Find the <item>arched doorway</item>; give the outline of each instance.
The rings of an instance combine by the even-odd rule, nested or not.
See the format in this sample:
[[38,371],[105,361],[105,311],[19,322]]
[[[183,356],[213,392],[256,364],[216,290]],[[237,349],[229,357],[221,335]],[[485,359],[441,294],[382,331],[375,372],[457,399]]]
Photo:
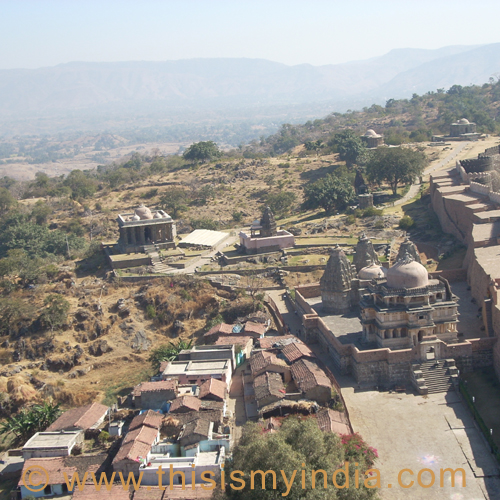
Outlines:
[[418,341],[421,342],[423,338],[426,334],[427,333],[423,330],[420,330],[418,333]]
[[430,347],[427,351],[426,354],[426,358],[427,360],[431,360],[436,358],[435,354],[435,350],[434,347]]

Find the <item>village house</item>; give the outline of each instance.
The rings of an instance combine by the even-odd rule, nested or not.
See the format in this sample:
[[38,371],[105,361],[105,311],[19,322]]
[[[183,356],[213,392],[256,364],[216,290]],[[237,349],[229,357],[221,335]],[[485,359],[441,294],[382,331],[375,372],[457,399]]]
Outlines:
[[31,458],[69,456],[76,445],[83,443],[83,432],[79,431],[40,432],[37,433],[26,442],[22,449],[23,458],[27,460]]
[[325,432],[333,432],[340,435],[351,434],[352,432],[348,419],[345,413],[333,410],[333,409],[328,408],[320,410],[317,414],[317,422],[320,429]]
[[179,361],[194,360],[202,361],[215,360],[230,360],[233,371],[236,367],[235,350],[233,345],[199,345],[192,348],[180,351],[178,358]]
[[291,375],[290,368],[284,360],[278,358],[275,354],[265,351],[259,351],[251,356],[250,361],[250,367],[253,378],[254,378],[266,372],[280,373],[283,380],[287,384],[291,379]]
[[310,348],[306,345],[302,343],[294,342],[286,345],[281,351],[282,356],[284,357],[289,364],[291,364],[300,359],[305,358],[313,359],[317,357]]
[[280,373],[265,372],[255,378],[253,382],[254,393],[258,408],[260,408],[285,398],[286,392]]
[[[86,471],[90,475],[93,471],[98,477],[104,471],[107,463],[107,455],[99,454],[101,455],[90,455],[40,458],[32,458],[25,461],[21,474],[21,478],[18,483],[21,498],[32,497],[39,498],[66,495],[70,494],[67,487],[65,475],[70,479],[77,472],[82,479]],[[41,478],[39,474],[32,472],[34,474],[33,481],[39,481],[46,484],[44,488],[39,491],[34,491],[26,487],[23,480],[25,476],[30,475],[30,471],[36,470],[41,471],[41,467],[46,473]]]
[[321,404],[327,403],[332,398],[332,385],[325,373],[314,361],[303,358],[291,365],[291,374],[294,382],[305,398],[311,400],[316,401]]
[[246,359],[250,357],[251,353],[254,343],[254,338],[251,336],[240,336],[232,335],[230,336],[219,337],[215,342],[215,345],[233,345],[235,349],[236,362],[238,366]]
[[172,401],[169,411],[170,414],[180,413],[184,413],[192,411],[198,412],[200,410],[201,402],[199,398],[192,396],[183,396],[176,399]]
[[163,380],[177,379],[180,384],[191,384],[200,385],[205,381],[214,378],[218,379],[226,383],[229,388],[232,374],[232,365],[231,360],[222,359],[224,360],[192,360],[168,362],[161,375]]
[[71,431],[84,431],[96,429],[102,424],[109,410],[107,406],[95,402],[88,405],[72,409],[65,412],[46,429],[46,432]]
[[199,389],[199,393],[198,397],[202,400],[224,401],[226,394],[227,390],[227,386],[223,382],[216,379],[211,378],[200,385]]
[[135,387],[132,393],[134,404],[136,408],[149,409],[165,409],[168,402],[176,398],[178,389],[178,380],[166,380],[164,381],[160,381],[144,382]]

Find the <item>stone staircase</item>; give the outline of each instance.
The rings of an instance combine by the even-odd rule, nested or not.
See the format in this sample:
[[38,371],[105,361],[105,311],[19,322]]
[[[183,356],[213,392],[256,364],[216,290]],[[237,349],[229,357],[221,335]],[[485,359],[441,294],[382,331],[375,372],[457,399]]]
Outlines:
[[458,369],[456,368],[454,359],[446,359],[444,360],[431,360],[420,363],[416,363],[412,365],[412,382],[414,386],[421,395],[446,392],[454,387],[454,380],[458,380]]
[[149,245],[144,247],[144,251],[145,250],[149,257],[155,273],[162,273],[162,274],[171,272],[173,269],[166,264],[162,262],[161,258],[158,253],[154,245]]

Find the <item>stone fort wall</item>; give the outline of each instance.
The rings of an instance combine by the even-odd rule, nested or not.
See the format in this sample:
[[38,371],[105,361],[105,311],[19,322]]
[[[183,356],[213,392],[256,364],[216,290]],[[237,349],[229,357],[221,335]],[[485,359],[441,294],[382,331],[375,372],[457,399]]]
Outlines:
[[[494,221],[500,220],[500,193],[492,191],[488,172],[477,172],[484,165],[483,160],[491,161],[490,165],[496,168],[500,159],[500,145],[486,150],[477,160],[463,160],[456,163],[455,169],[431,175],[431,204],[440,221],[443,231],[452,234],[468,247],[464,265],[467,270],[467,280],[471,288],[471,292],[479,307],[481,307],[486,331],[490,338],[481,340],[490,342],[494,366],[498,377],[500,378],[500,342],[496,341],[500,334],[500,263],[496,265],[496,258],[500,257],[500,248],[495,237],[500,235],[491,233],[496,231]],[[487,363],[490,355],[478,351],[475,356],[476,364]],[[487,184],[474,182],[482,178]],[[463,369],[470,367],[470,363],[464,363]]]

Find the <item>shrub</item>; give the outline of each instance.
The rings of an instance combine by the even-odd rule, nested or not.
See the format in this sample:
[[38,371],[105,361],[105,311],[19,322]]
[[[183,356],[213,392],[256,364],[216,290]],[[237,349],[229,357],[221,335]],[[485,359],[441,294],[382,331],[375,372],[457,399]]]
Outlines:
[[109,441],[111,436],[110,435],[107,431],[101,431],[98,437],[99,442],[102,444],[103,444],[108,441]]
[[156,318],[157,314],[154,305],[150,304],[149,303],[146,307],[146,314],[149,319],[153,319]]
[[413,219],[409,216],[404,216],[399,222],[399,228],[404,230],[408,230],[412,227],[413,227],[415,223]]

